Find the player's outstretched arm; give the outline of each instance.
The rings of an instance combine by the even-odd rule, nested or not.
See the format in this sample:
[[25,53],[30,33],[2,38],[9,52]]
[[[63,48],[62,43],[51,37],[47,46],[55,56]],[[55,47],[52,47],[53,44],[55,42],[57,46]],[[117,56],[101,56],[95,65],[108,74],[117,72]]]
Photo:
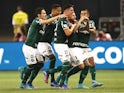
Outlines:
[[48,24],[60,18],[67,17],[63,14],[57,16],[44,20],[41,21],[41,24]]

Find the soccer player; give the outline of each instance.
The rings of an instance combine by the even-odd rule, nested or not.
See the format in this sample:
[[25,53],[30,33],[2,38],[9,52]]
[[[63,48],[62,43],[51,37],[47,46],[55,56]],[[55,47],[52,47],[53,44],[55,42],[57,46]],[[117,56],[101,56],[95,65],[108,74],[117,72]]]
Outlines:
[[[59,19],[57,25],[56,23],[56,28],[54,36],[54,46],[55,50],[58,54],[58,57],[61,61],[63,65],[62,66],[60,74],[60,81],[59,83],[60,87],[58,88],[63,89],[68,89],[68,86],[64,85],[64,82],[66,78],[67,72],[70,68],[71,66],[71,60],[70,55],[69,48],[67,44],[68,42],[68,38],[71,34],[75,32],[74,27],[75,29],[76,24],[70,24],[69,19],[72,15],[74,12],[74,10],[73,5],[69,4],[68,4],[64,6],[63,10],[64,10],[63,14],[64,14],[68,17]],[[84,18],[80,19],[82,20],[86,19]]]
[[[50,64],[49,69],[50,69],[54,68],[56,60],[55,56],[51,47],[51,44],[53,40],[54,34],[54,30],[56,26],[57,20],[51,23],[46,25],[45,29],[45,33],[44,34],[40,40],[38,44],[38,49],[40,52],[44,57],[48,57],[50,60]],[[47,18],[48,19],[56,16],[61,14],[61,5],[57,4],[53,4],[52,7],[51,14],[48,15]],[[57,86],[57,83],[55,82],[54,73],[52,73],[51,76],[51,84],[49,85],[53,86]],[[45,78],[44,79],[46,83],[48,83],[48,79],[49,75],[46,76],[47,73],[44,71]]]
[[22,48],[25,58],[27,65],[27,67],[23,70],[22,79],[20,86],[20,88],[26,88],[31,89],[35,87],[32,84],[33,81],[37,75],[41,67],[43,67],[44,58],[42,54],[38,51],[37,47],[38,43],[43,35],[45,31],[45,28],[44,28],[46,24],[48,24],[54,21],[59,18],[64,17],[65,17],[64,15],[60,15],[53,17],[49,19],[46,19],[47,14],[46,13],[45,9],[44,8],[40,8],[40,7],[36,9],[36,18],[35,18],[30,26],[29,30],[28,31],[27,39],[26,39],[25,43]]
[[[92,54],[90,58],[90,56],[88,57],[88,61],[91,62],[92,65],[88,67],[91,67],[89,68],[90,70],[92,80],[92,84],[91,87],[95,88],[96,87],[104,85],[102,84],[104,83],[97,82],[96,79],[96,72],[94,59]],[[80,74],[79,85],[78,83],[78,88],[79,88],[84,84],[82,84],[86,75],[87,75],[88,71],[85,72],[83,69]],[[96,34],[96,31],[95,33],[96,29],[95,24],[93,20],[90,20],[89,23],[89,34],[92,33]],[[88,10],[86,9],[81,11],[81,15],[79,16],[85,16],[90,17],[90,14]],[[87,38],[89,41],[89,36],[87,36]],[[88,40],[87,42],[88,44]],[[85,42],[85,41],[84,40],[84,42]],[[84,47],[84,49],[85,49],[85,48]],[[89,49],[90,49],[90,48],[89,47]],[[88,70],[88,69],[87,68],[87,70]]]
[[60,81],[59,83],[60,87],[58,88],[63,89],[68,89],[68,86],[65,86],[64,83],[67,73],[67,72],[70,67],[70,58],[69,49],[67,44],[68,36],[69,36],[73,33],[74,25],[70,25],[68,20],[69,16],[71,16],[73,14],[74,10],[73,5],[69,4],[68,4],[64,6],[63,11],[64,11],[63,14],[64,14],[68,17],[67,18],[63,18],[59,19],[57,25],[56,23],[56,27],[54,37],[54,46],[55,50],[58,54],[58,57],[61,61],[63,65],[62,64],[62,68],[60,74]]
[[[63,62],[63,61],[70,60],[69,57],[70,59],[69,55],[70,56],[68,52],[68,48],[67,48],[69,46],[65,46],[67,45],[62,43],[58,43],[60,42],[66,42],[63,40],[64,41],[61,41],[59,40],[60,41],[56,43],[56,39],[62,39],[60,38],[63,38],[64,36],[62,37],[58,36],[60,37],[57,36],[57,38],[55,37],[55,47],[56,47],[56,45],[58,46],[59,44],[59,48],[56,48],[54,49],[59,49],[59,50],[56,50],[61,53],[58,53],[60,60],[62,60],[63,63],[64,65],[62,66],[56,67],[55,69],[48,71],[47,72],[47,73],[51,73],[59,71],[61,71],[61,72],[56,81],[59,83],[60,82],[60,88],[64,89],[68,88],[67,89],[69,88],[63,84],[63,83],[64,80],[67,72],[67,70],[71,68],[71,65],[70,67],[66,62]],[[74,24],[69,22],[70,21],[70,17],[74,14],[74,18],[75,20],[75,15],[74,11],[73,13],[69,11],[74,8],[71,8],[73,7],[69,8],[70,10],[67,9],[64,13],[70,13],[68,12],[72,13],[68,15],[68,19],[64,20],[66,19],[62,19],[61,19],[60,23],[57,24],[58,28],[56,30],[59,32],[56,32],[55,35],[56,36],[57,33],[60,35],[61,35],[61,30],[62,32],[63,30],[62,34],[66,32],[63,32],[66,31],[68,29],[69,30],[69,26]],[[67,47],[66,48],[64,50],[63,52],[58,51],[60,50],[60,47],[61,46]],[[65,37],[66,39],[65,40],[69,40],[68,39],[69,36],[66,36],[65,34]],[[70,34],[70,35],[74,32],[72,29],[72,31],[70,30],[71,31]],[[72,5],[67,6],[69,7]],[[65,21],[63,22],[62,20],[63,20]],[[63,27],[64,25],[65,27],[66,28]],[[63,85],[61,86],[62,83]],[[64,63],[66,63],[65,65]],[[65,69],[66,71],[64,71]],[[84,18],[83,19],[84,21]]]
[[[89,21],[87,20],[84,22],[80,22],[79,25],[80,25],[78,31],[78,32],[73,34],[72,37],[70,37],[68,45],[69,45],[71,53],[72,56],[76,58],[73,60],[78,60],[80,64],[82,62],[83,62],[85,67],[84,66],[84,70],[83,68],[80,75],[79,83],[78,84],[78,88],[82,88],[86,89],[90,88],[88,87],[83,84],[82,84],[88,72],[89,66],[90,68],[90,69],[92,80],[92,87],[102,86],[104,84],[99,82],[98,82],[94,79],[96,79],[95,73],[96,74],[94,59],[92,55],[92,52],[88,44],[90,35],[90,33],[95,33],[95,26],[93,21]],[[72,68],[69,72],[67,76],[67,79],[66,84],[68,80],[68,79],[71,75],[76,73],[81,70],[78,66],[76,66]],[[81,13],[81,17],[85,16],[88,17],[89,17],[89,11],[87,10],[82,10]],[[77,64],[79,63],[74,63]]]
[[25,41],[26,36],[25,35],[25,34],[22,29],[26,30],[26,29],[28,22],[28,14],[27,13],[23,11],[21,6],[17,6],[17,12],[13,14],[12,19],[12,23],[14,32],[14,36],[13,41]]

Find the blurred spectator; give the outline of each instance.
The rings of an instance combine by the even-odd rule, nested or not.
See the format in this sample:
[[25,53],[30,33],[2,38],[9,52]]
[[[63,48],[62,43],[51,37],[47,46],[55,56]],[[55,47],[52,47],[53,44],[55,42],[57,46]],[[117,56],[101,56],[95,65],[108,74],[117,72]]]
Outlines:
[[101,29],[100,31],[99,29],[96,39],[98,41],[112,41],[111,35],[109,33],[105,33],[105,31]]
[[17,6],[17,12],[13,14],[12,18],[13,32],[14,34],[13,41],[21,42],[19,41],[25,41],[26,37],[27,30],[28,18],[28,14],[27,13],[23,11],[21,6]]

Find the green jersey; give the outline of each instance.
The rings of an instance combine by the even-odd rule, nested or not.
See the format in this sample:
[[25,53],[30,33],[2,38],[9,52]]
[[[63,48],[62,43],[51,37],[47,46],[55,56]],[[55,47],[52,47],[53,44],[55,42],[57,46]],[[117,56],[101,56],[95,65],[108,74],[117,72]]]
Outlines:
[[59,19],[56,25],[54,36],[54,42],[57,43],[67,43],[68,39],[69,38],[65,35],[64,30],[65,28],[69,28],[70,24],[69,26],[69,22],[66,18],[62,18],[60,19]]
[[[85,48],[89,47],[89,43],[88,45],[90,37],[90,32],[84,29],[84,25],[88,25],[85,23],[81,23],[81,24],[77,32],[74,33],[69,37],[68,42],[68,46],[71,47],[80,47]],[[93,28],[95,25],[93,21],[90,21],[89,24],[89,28]]]
[[[53,40],[54,34],[54,30],[56,26],[57,20],[51,23],[46,25],[45,29],[45,33],[44,34],[40,40],[40,42],[46,42],[51,43]],[[51,14],[47,16],[47,19],[52,18],[52,15]]]
[[36,48],[39,41],[42,36],[43,36],[44,32],[45,25],[42,25],[40,24],[42,20],[43,19],[35,18],[29,28],[27,38],[25,42],[26,45]]

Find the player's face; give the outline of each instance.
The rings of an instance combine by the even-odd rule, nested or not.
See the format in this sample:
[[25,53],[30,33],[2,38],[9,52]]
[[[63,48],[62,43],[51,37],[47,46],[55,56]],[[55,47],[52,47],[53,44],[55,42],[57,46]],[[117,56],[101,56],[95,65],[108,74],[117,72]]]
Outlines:
[[46,19],[47,15],[45,10],[42,10],[40,16],[42,19]]
[[76,14],[74,12],[72,15],[72,20],[76,20]]
[[69,19],[73,21],[77,20],[76,19],[76,16],[75,11]]
[[59,13],[60,15],[62,10],[61,7],[57,7],[59,8],[54,9],[55,16],[59,15]]
[[74,8],[72,7],[70,7],[67,11],[67,16],[71,17],[74,12]]
[[89,17],[89,15],[88,11],[81,11],[80,17],[84,16]]
[[68,20],[71,22],[69,23],[75,23],[76,21],[76,16],[75,12],[69,17],[68,16]]

